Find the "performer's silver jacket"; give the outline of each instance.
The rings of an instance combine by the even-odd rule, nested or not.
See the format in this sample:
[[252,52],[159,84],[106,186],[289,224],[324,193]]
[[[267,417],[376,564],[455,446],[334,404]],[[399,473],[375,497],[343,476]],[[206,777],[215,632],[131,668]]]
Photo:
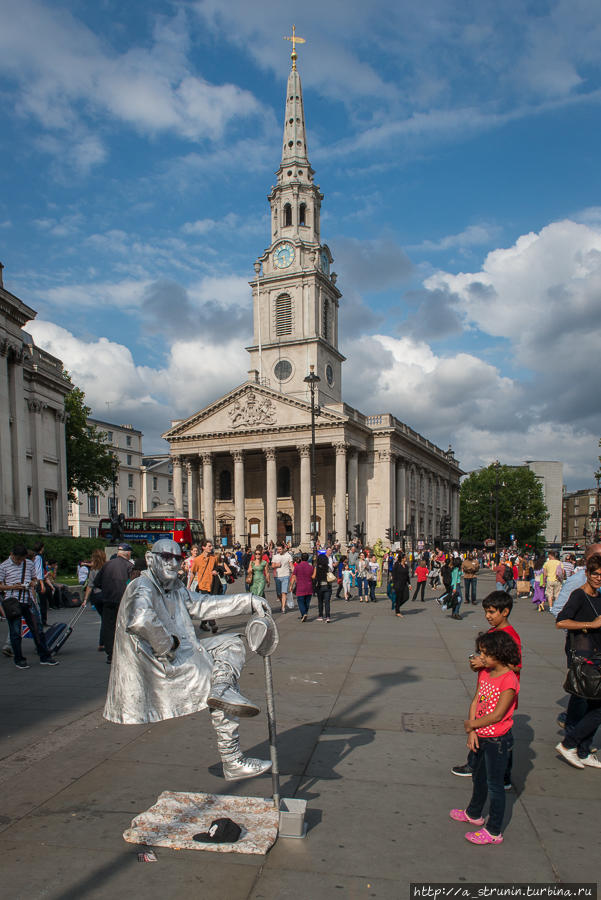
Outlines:
[[[206,708],[214,660],[197,637],[190,617],[209,619],[252,614],[252,594],[248,593],[216,596],[191,593],[179,580],[172,591],[166,591],[149,571],[145,571],[128,585],[121,601],[117,619],[112,665],[103,716],[110,721],[125,724],[149,723],[190,714]],[[173,645],[173,635],[178,638],[179,644],[171,661],[166,657]],[[222,637],[224,641],[242,639],[229,634]]]

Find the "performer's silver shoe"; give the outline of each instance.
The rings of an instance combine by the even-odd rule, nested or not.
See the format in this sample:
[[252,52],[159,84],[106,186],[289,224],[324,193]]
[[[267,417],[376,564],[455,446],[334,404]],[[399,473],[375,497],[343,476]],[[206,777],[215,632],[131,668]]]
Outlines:
[[[260,714],[260,708],[255,704],[243,696],[237,689],[227,682],[220,682],[212,685],[210,693],[207,701],[208,708],[215,710],[222,710],[227,716],[244,717],[252,717]],[[236,776],[239,777],[249,777],[247,776]]]
[[248,757],[241,756],[237,759],[229,760],[223,760],[223,770],[225,779],[231,781],[254,777],[263,774],[271,769],[271,761]]

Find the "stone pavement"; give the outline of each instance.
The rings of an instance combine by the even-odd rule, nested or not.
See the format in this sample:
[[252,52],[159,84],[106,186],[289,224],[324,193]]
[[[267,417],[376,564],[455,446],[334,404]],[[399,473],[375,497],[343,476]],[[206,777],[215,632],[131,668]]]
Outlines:
[[[163,789],[270,796],[271,776],[233,784],[224,783],[207,712],[150,726],[116,726],[100,718],[109,670],[103,654],[96,652],[98,617],[87,610],[54,669],[41,668],[30,650],[31,670],[19,671],[2,657],[0,808],[2,886],[11,900],[130,897],[182,899],[217,894],[224,900],[285,900],[289,898],[406,898],[409,882],[594,882],[599,869],[595,822],[601,790],[601,771],[574,769],[557,757],[554,747],[560,736],[555,717],[565,704],[563,639],[549,614],[537,614],[529,601],[519,601],[511,619],[524,641],[524,673],[515,730],[514,792],[509,793],[505,844],[495,847],[474,847],[463,839],[466,828],[448,819],[449,808],[466,806],[472,782],[452,775],[449,767],[466,759],[463,725],[475,683],[466,661],[476,634],[487,626],[480,607],[464,607],[464,620],[454,622],[432,601],[407,604],[404,619],[393,617],[386,597],[376,604],[333,601],[333,623],[301,622],[294,611],[277,619],[282,641],[273,659],[283,796],[307,799],[309,832],[305,840],[280,839],[265,858],[158,849],[158,863],[137,863],[136,847],[123,842],[122,833],[134,816],[151,805]],[[242,747],[253,755],[268,756],[265,716],[241,722]],[[264,697],[262,658],[250,655],[241,685],[248,697]],[[488,572],[479,578],[480,597],[495,587]],[[236,630],[242,622],[229,619],[226,627]]]

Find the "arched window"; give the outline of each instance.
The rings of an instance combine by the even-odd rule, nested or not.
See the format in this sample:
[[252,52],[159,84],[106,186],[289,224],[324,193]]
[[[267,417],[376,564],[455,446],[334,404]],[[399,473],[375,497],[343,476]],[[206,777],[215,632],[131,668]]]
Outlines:
[[277,484],[277,494],[278,498],[291,497],[291,483],[290,470],[288,466],[281,466],[278,471]]
[[292,225],[292,209],[290,203],[286,203],[284,207],[284,227]]
[[220,472],[219,479],[219,499],[224,500],[232,500],[232,482],[230,470],[225,469]]
[[276,298],[275,305],[275,329],[276,337],[288,335],[292,334],[292,301],[290,295],[283,294]]
[[322,332],[324,339],[328,340],[329,336],[329,306],[328,299],[324,297],[323,306],[323,325]]
[[299,225],[303,226],[306,225],[306,204],[301,202],[299,209]]

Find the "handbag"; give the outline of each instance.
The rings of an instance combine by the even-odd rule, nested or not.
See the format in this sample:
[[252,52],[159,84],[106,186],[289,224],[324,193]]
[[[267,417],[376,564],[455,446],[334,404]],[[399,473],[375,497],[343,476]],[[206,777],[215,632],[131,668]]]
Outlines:
[[[590,700],[601,700],[601,654],[595,652],[588,655],[583,655],[574,651],[574,635],[570,631],[570,662],[563,688],[568,693]],[[591,601],[587,598],[596,618],[597,613]]]
[[[20,590],[17,597],[13,597],[7,598],[2,595],[2,605],[7,619],[13,619],[21,617],[21,598],[24,591]],[[23,560],[21,578],[21,583],[24,583],[26,568],[26,561]]]
[[517,585],[517,591],[518,595],[521,594],[529,594],[531,589],[530,582],[526,580],[518,580]]
[[326,582],[331,584],[337,581],[337,579],[333,572],[329,571],[328,570],[326,577]]

